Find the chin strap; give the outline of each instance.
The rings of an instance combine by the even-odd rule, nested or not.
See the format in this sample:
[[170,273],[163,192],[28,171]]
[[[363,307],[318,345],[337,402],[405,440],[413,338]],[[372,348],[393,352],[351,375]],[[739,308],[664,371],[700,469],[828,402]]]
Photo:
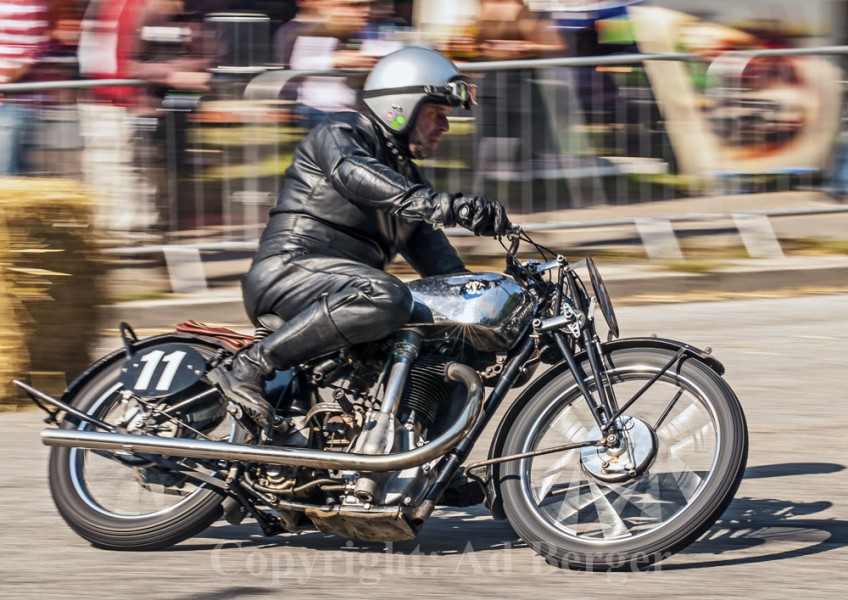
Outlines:
[[401,173],[410,178],[412,169],[411,160],[414,158],[409,150],[408,136],[399,136],[389,131],[380,124],[387,148],[396,162]]
[[408,134],[401,135],[391,131],[386,127],[376,118],[370,117],[370,120],[375,124],[378,131],[395,161],[401,173],[408,178],[412,178],[413,168],[412,158],[414,158],[409,150],[409,145]]
[[386,143],[391,153],[394,157],[397,162],[401,165],[405,165],[412,157],[408,150],[405,152],[402,150],[398,143],[391,139],[387,139]]

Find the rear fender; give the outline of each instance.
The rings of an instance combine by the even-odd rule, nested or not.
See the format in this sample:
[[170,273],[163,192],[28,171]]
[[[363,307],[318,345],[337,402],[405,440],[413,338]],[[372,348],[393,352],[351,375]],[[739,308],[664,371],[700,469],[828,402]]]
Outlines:
[[[177,333],[168,333],[140,340],[132,344],[129,348],[135,352],[149,349],[154,346],[178,343],[201,344],[211,348],[221,349],[222,356],[233,353],[233,348],[220,341],[211,337]],[[121,348],[98,360],[72,382],[66,389],[61,398],[63,402],[70,404],[74,398],[86,385],[97,377],[102,371],[116,363],[127,359],[127,349]]]
[[[514,401],[500,421],[489,450],[488,458],[491,459],[502,456],[502,452],[510,426],[531,399],[545,386],[551,381],[567,373],[569,369],[564,361],[551,367],[530,384]],[[669,339],[652,337],[640,338],[619,339],[603,344],[604,353],[609,353],[620,350],[634,348],[658,348],[676,351],[683,349],[685,354],[704,363],[721,376],[726,372],[722,363],[705,351],[681,342]],[[489,467],[487,477],[487,504],[491,509],[494,518],[500,520],[505,519],[500,492],[500,465],[496,464]],[[575,357],[578,364],[582,364],[587,358],[585,351]]]

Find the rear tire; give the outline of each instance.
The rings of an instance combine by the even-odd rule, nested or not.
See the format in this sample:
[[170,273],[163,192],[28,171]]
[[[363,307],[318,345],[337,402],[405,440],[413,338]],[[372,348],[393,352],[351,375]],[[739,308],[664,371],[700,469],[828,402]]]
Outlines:
[[[62,447],[54,447],[50,452],[49,483],[54,502],[63,518],[74,531],[97,547],[113,550],[159,550],[180,542],[204,530],[222,515],[223,494],[209,486],[129,455],[122,457],[136,462],[137,467],[119,463],[111,452]],[[133,421],[132,412],[140,407],[133,399],[122,403],[119,376],[123,362],[119,357],[101,369],[70,400],[71,405],[94,417],[124,426]],[[225,439],[237,431],[219,394],[211,394],[176,417],[214,439]],[[171,437],[197,437],[197,433],[186,427],[172,426],[164,420],[156,432]],[[199,340],[190,342],[179,340],[197,349],[208,360],[219,348]],[[210,386],[202,380],[178,397],[182,399],[202,392]],[[65,421],[64,429],[92,430],[90,425]]]
[[[518,534],[551,564],[583,570],[639,570],[691,544],[713,524],[732,500],[744,473],[748,446],[747,430],[743,410],[729,386],[715,372],[697,359],[685,358],[666,372],[625,414],[643,434],[639,441],[633,433],[629,454],[611,458],[604,454],[605,464],[641,454],[642,462],[631,476],[608,475],[616,465],[600,468],[596,446],[504,463],[501,472],[501,486],[507,518]],[[567,371],[544,386],[526,405],[507,435],[503,453],[509,455],[549,448],[564,444],[598,440],[600,434],[572,374]],[[608,361],[608,373],[620,407],[675,355],[665,349],[641,348],[613,351]],[[595,384],[590,375],[585,381],[594,392]]]

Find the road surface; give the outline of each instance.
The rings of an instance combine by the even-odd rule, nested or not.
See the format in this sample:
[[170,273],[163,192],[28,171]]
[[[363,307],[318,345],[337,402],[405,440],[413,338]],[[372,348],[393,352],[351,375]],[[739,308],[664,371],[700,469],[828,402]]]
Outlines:
[[[187,599],[284,597],[291,598],[399,597],[608,598],[844,598],[848,585],[848,478],[844,428],[848,420],[846,364],[848,357],[848,296],[832,296],[627,307],[618,310],[624,336],[655,333],[713,349],[746,410],[751,436],[749,468],[735,500],[719,521],[702,539],[648,573],[588,573],[558,570],[545,564],[520,542],[507,523],[492,520],[482,508],[438,510],[415,541],[389,545],[358,543],[316,533],[265,538],[251,521],[236,527],[220,522],[201,535],[170,550],[151,553],[116,553],[94,549],[68,529],[55,510],[46,483],[47,448],[39,443],[40,412],[0,413],[0,528],[0,596],[8,598],[102,598]],[[485,452],[484,444],[478,445],[475,457]]]

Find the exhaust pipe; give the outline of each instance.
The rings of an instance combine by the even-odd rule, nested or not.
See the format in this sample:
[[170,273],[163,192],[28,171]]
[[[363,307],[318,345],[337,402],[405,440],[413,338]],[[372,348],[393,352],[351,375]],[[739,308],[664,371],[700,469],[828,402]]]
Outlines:
[[375,472],[397,471],[422,465],[442,456],[456,445],[467,433],[476,421],[482,406],[483,386],[478,374],[468,366],[451,362],[446,368],[446,376],[449,381],[465,385],[467,389],[466,404],[459,418],[441,435],[423,446],[402,453],[383,455],[372,455],[267,446],[255,446],[198,440],[163,438],[153,436],[106,433],[85,430],[47,429],[41,432],[42,443],[51,446],[97,449],[170,456],[309,467],[315,468]]

